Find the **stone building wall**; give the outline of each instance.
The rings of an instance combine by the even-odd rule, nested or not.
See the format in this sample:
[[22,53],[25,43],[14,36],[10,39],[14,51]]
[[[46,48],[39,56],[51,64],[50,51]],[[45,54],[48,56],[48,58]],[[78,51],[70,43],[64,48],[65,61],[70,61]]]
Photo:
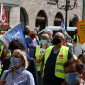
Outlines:
[[[65,11],[60,9],[58,9],[57,5],[53,5],[47,4],[47,0],[21,0],[21,7],[25,9],[28,15],[29,20],[28,18],[29,21],[28,24],[30,26],[31,30],[34,29],[35,25],[36,18],[38,13],[40,10],[44,10],[45,14],[46,13],[48,21],[47,24],[48,22],[48,26],[53,26],[54,25],[54,21],[55,15],[59,12],[61,12],[63,15],[64,21],[65,23]],[[82,13],[83,9],[83,0],[79,0],[81,1],[77,1],[78,7],[77,5],[77,9],[76,7],[72,10],[68,11],[67,22],[68,20],[67,24],[69,27],[69,22],[72,17],[72,15],[76,14],[78,17],[80,22],[82,19],[82,15],[83,11]],[[62,0],[61,1],[59,4],[60,6],[66,3]],[[72,5],[74,4],[72,3],[71,3]]]

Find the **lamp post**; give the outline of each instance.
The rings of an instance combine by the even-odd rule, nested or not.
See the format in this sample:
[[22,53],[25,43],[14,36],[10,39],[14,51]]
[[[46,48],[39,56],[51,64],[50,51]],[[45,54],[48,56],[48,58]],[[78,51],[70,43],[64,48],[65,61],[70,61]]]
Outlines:
[[60,10],[61,9],[65,10],[65,28],[67,31],[67,16],[68,10],[71,10],[75,8],[76,2],[78,0],[74,0],[74,5],[72,7],[70,4],[70,0],[66,0],[66,5],[61,5],[63,6],[59,7],[59,2],[58,4],[59,0],[56,0],[57,6]]

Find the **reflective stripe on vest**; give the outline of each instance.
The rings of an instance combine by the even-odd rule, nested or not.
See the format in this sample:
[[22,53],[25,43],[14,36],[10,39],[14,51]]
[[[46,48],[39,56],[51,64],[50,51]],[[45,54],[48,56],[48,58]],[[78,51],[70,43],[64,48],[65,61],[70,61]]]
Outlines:
[[[64,67],[63,67],[63,64],[67,61],[67,57],[68,57],[68,50],[69,48],[68,47],[62,46],[58,54],[57,58],[56,58],[56,65],[55,65],[55,76],[63,79],[65,78],[65,74],[64,74]],[[51,52],[53,47],[48,48],[46,51],[47,53],[45,53],[45,60],[44,60],[45,61],[44,68],[45,68],[45,65],[47,60]],[[48,51],[48,52],[47,51]],[[49,53],[49,54],[48,54]],[[44,74],[43,75],[44,75]]]
[[[36,47],[36,53],[35,54],[36,60],[37,60],[41,59],[39,57],[39,51],[40,45]],[[37,71],[40,71],[41,67],[41,63],[36,63],[37,69]]]

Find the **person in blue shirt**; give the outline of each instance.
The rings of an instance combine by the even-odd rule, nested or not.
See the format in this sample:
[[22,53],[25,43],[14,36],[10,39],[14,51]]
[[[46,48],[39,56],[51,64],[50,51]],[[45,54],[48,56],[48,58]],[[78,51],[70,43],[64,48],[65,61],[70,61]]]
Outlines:
[[5,81],[5,85],[35,85],[34,79],[32,73],[26,70],[25,70],[28,66],[28,60],[27,62],[26,52],[22,51],[18,49],[17,49],[15,50],[14,50],[12,55],[11,56],[10,63],[11,61],[11,68],[9,70],[5,70],[2,75],[1,78],[1,80],[5,80],[4,83]]

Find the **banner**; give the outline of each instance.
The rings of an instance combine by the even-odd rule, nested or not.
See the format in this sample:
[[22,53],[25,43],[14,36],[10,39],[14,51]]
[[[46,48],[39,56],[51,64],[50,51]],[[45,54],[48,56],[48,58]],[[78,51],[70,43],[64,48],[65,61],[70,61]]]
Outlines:
[[[28,52],[28,48],[26,43],[23,31],[23,29],[20,23],[13,28],[0,37],[0,38],[4,43],[7,47],[6,50],[9,46],[9,43],[14,39],[18,39],[23,42],[23,43],[25,47],[27,52]],[[27,53],[28,58],[29,57],[29,53]]]
[[77,27],[79,39],[79,43],[85,43],[85,21],[80,21],[78,22],[77,23]]

